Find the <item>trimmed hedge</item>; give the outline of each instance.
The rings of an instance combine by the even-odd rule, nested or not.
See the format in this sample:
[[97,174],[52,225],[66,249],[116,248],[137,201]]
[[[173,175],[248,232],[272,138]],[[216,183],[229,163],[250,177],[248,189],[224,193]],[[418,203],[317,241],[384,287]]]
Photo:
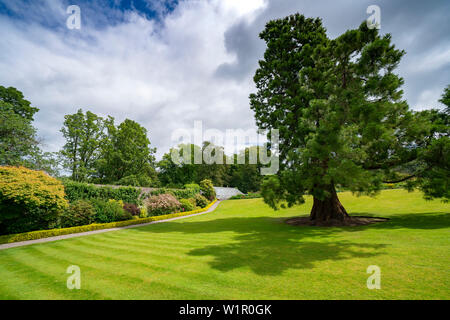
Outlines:
[[130,203],[138,205],[140,204],[140,197],[141,191],[139,188],[131,187],[124,187],[114,188],[106,186],[97,186],[90,184],[78,182],[70,181],[63,181],[64,189],[66,194],[66,198],[71,202],[78,200],[82,200],[101,199],[107,201],[110,199],[121,200],[125,203]]
[[262,197],[260,193],[256,192],[257,193],[251,193],[249,192],[248,194],[240,195],[236,195],[229,198],[229,200],[247,199],[251,199],[260,198]]
[[129,220],[102,224],[92,224],[83,226],[67,228],[35,231],[24,233],[0,236],[0,244],[32,240],[51,237],[85,232],[106,229],[122,227],[133,225],[137,225],[166,219],[190,215],[203,212],[210,208],[217,200],[214,200],[205,208],[187,212],[181,212],[170,214]]
[[200,193],[200,190],[195,188],[180,189],[160,188],[155,190],[154,190],[149,193],[150,196],[155,196],[168,193],[173,195],[174,196],[178,199],[184,199],[193,198],[198,194]]

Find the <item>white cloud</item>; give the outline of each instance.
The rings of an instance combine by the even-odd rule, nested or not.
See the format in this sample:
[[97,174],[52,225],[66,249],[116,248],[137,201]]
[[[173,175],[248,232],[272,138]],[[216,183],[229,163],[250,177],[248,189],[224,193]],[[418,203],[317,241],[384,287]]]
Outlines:
[[[321,3],[297,0],[184,0],[168,15],[160,0],[148,2],[151,7],[164,15],[159,22],[147,19],[135,12],[127,12],[125,21],[120,22],[122,13],[113,11],[101,12],[99,5],[93,2],[91,7],[80,7],[83,21],[81,30],[68,30],[64,27],[67,15],[61,1],[44,1],[46,7],[34,2],[27,2],[26,16],[19,21],[0,14],[0,85],[17,87],[40,111],[36,117],[36,126],[48,145],[48,150],[57,151],[64,142],[59,132],[64,116],[82,108],[104,116],[113,115],[118,123],[126,118],[138,121],[148,129],[152,145],[158,147],[158,157],[169,150],[171,132],[178,128],[191,128],[195,120],[202,120],[205,128],[230,129],[255,129],[253,114],[249,107],[248,95],[255,90],[252,78],[258,61],[264,52],[264,44],[257,36],[269,19],[281,17],[297,12],[313,17],[320,16],[332,37],[358,25],[367,17],[365,10],[370,1],[364,1],[356,5],[351,1]],[[434,107],[448,81],[450,50],[443,31],[448,23],[444,4],[405,6],[406,1],[384,3],[382,7],[382,32],[392,32],[396,44],[408,52],[399,68],[400,75],[405,78],[405,96],[415,109]],[[21,7],[16,0],[2,0],[12,11],[20,11]],[[413,17],[420,17],[423,22],[418,26]],[[51,25],[51,29],[42,26]]]
[[438,107],[438,103],[437,101],[441,98],[442,92],[441,88],[438,88],[434,89],[430,89],[422,91],[419,96],[416,104],[411,107],[415,110],[419,111]]
[[431,50],[425,51],[422,55],[415,57],[415,61],[408,66],[409,72],[413,73],[428,72],[432,72],[443,68],[450,65],[450,44],[445,47],[443,46],[435,48]]
[[254,128],[253,116],[248,106],[248,95],[253,85],[250,80],[239,84],[232,81],[215,79],[214,72],[220,64],[232,61],[234,57],[225,51],[224,33],[236,20],[252,13],[249,6],[240,6],[236,1],[231,8],[223,5],[222,1],[180,2],[176,10],[165,18],[163,28],[135,13],[129,13],[126,22],[98,30],[83,26],[81,30],[60,33],[35,25],[19,26],[3,16],[0,22],[0,30],[7,30],[0,45],[0,81],[2,85],[18,87],[33,104],[41,109],[36,118],[36,126],[52,151],[58,150],[63,142],[59,130],[62,125],[64,115],[76,112],[79,107],[104,116],[111,115],[118,121],[128,118],[138,121],[148,129],[152,145],[159,147],[158,157],[170,148],[170,132],[179,127],[191,127],[196,119],[203,120],[206,126],[223,130],[227,128]]

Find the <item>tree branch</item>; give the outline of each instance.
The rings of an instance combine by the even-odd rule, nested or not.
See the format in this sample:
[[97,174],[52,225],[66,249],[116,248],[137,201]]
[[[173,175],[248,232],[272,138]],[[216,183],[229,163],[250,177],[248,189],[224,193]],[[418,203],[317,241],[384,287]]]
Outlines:
[[397,180],[387,181],[383,181],[383,183],[397,183],[405,181],[410,179],[417,176],[415,175],[417,174],[415,174],[408,176]]

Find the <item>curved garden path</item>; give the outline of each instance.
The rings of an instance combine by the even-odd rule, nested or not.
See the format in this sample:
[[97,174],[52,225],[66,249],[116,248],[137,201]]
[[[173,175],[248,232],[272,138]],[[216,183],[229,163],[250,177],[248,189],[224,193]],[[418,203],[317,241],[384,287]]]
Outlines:
[[218,206],[221,200],[217,200],[209,209],[203,212],[198,213],[190,215],[172,218],[140,224],[121,227],[111,228],[78,233],[71,234],[51,237],[33,240],[24,241],[4,244],[0,244],[0,250],[16,247],[24,246],[38,243],[42,243],[55,241],[65,239],[79,237],[89,235],[102,233],[124,229],[134,228],[139,227],[145,226],[153,224],[167,222],[177,220],[205,214],[214,211]]

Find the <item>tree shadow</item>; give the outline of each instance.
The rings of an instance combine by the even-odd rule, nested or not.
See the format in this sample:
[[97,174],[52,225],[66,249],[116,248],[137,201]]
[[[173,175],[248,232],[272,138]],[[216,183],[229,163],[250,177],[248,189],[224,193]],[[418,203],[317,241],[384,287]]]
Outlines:
[[308,227],[300,227],[290,226],[284,223],[285,218],[261,217],[248,218],[244,217],[232,217],[221,219],[178,223],[170,222],[158,225],[149,226],[135,229],[136,231],[158,233],[166,233],[171,232],[189,234],[210,234],[224,232],[234,232],[233,239],[225,244],[209,245],[191,250],[188,254],[194,256],[210,256],[214,259],[208,263],[216,270],[227,271],[242,267],[248,267],[255,273],[259,275],[278,275],[288,269],[297,269],[314,268],[316,262],[328,260],[332,261],[348,259],[355,257],[367,258],[382,254],[388,245],[346,241],[333,236],[338,230],[334,228]]
[[[450,226],[450,212],[428,212],[426,213],[418,213],[402,214],[390,215],[388,221],[376,223],[366,226],[362,226],[361,228],[391,229],[420,229],[427,230],[449,228]],[[350,216],[362,216],[379,217],[384,218],[383,214],[369,213],[351,213]],[[348,228],[344,227],[346,231],[358,231],[362,229],[351,227]]]

